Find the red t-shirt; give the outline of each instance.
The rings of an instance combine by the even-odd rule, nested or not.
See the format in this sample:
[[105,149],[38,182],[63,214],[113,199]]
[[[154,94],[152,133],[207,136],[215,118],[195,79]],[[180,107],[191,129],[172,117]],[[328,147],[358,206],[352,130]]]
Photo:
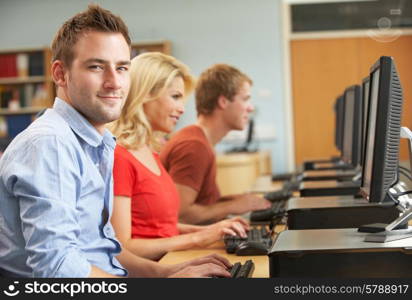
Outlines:
[[140,162],[124,147],[117,145],[115,149],[113,174],[114,178],[114,196],[120,196],[131,197],[132,238],[155,238],[175,236],[179,234],[177,226],[180,201],[178,193],[173,181],[160,162],[158,154],[153,153],[161,173],[159,176],[155,174]]
[[212,204],[219,200],[220,196],[220,192],[216,182],[216,160],[214,151],[201,128],[195,125],[190,125],[177,132],[163,147],[160,156],[161,161],[168,172],[176,183],[190,187],[199,193],[195,201],[198,204],[207,205]]

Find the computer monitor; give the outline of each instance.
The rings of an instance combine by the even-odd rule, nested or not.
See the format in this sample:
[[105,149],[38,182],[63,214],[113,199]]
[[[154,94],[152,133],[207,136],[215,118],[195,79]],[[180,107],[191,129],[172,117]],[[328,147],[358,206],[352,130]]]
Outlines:
[[338,96],[335,102],[334,108],[335,114],[335,145],[338,150],[342,153],[343,135],[343,126],[344,108],[344,104],[343,95],[339,95],[341,96]]
[[256,152],[256,149],[251,149],[250,147],[253,141],[254,137],[254,119],[250,117],[249,122],[247,129],[246,139],[243,145],[239,147],[235,147],[227,151],[226,153],[243,152]]
[[361,164],[363,167],[364,163],[365,146],[367,127],[367,122],[368,110],[369,100],[370,84],[369,75],[362,80],[362,102],[363,106],[362,123],[362,135],[361,160]]
[[348,165],[355,167],[360,163],[361,143],[361,137],[362,129],[361,125],[362,111],[362,106],[361,89],[359,85],[354,85],[345,89],[344,96],[344,109],[343,142],[342,161]]
[[370,82],[369,105],[368,111],[366,140],[361,188],[361,194],[371,202],[383,202],[388,200],[387,195],[390,187],[397,183],[398,177],[399,142],[400,136],[402,104],[402,89],[393,58],[385,56],[383,56],[370,68]]
[[246,149],[249,149],[249,147],[253,140],[254,134],[254,119],[252,118],[250,118],[248,126],[247,136],[245,144]]

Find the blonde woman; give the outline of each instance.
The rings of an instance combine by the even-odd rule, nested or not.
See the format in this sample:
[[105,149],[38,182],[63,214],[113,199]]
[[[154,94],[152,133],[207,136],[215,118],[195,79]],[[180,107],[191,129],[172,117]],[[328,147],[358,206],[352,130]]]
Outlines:
[[180,199],[173,181],[162,165],[157,152],[159,145],[159,133],[171,133],[180,117],[184,112],[184,99],[193,89],[194,81],[186,66],[173,57],[159,53],[151,53],[141,54],[132,60],[131,69],[131,88],[120,118],[110,127],[117,139],[117,145],[115,150],[114,175],[114,205],[112,221],[117,237],[127,249],[140,256],[155,260],[159,260],[166,252],[199,247],[205,247],[221,239],[224,234],[229,234],[245,236],[248,225],[242,218],[233,218],[206,226],[187,225],[178,223],[178,218]]

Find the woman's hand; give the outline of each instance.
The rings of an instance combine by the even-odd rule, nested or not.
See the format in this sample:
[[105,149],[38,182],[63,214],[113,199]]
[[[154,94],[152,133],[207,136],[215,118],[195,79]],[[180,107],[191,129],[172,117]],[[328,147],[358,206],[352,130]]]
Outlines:
[[205,226],[203,230],[193,233],[194,242],[197,247],[205,247],[217,241],[222,239],[226,234],[239,236],[244,238],[248,236],[246,232],[249,230],[249,225],[247,221],[240,217],[235,217],[229,219],[218,222],[211,225]]

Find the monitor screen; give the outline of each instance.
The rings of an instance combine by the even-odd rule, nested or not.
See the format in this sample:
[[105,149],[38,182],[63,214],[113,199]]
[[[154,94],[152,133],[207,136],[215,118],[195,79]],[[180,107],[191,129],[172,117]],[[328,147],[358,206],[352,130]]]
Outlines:
[[252,117],[249,119],[249,123],[246,130],[246,138],[244,144],[238,147],[235,147],[230,149],[225,153],[245,152],[256,152],[257,150],[256,148],[252,149],[250,149],[251,145],[254,140],[254,133],[255,135],[254,128],[254,120]]
[[367,195],[371,194],[370,193],[370,188],[372,177],[372,159],[374,147],[376,128],[376,118],[378,99],[378,93],[379,77],[380,73],[378,68],[374,73],[371,74],[372,81],[371,88],[369,112],[369,117],[367,131],[368,129],[367,139],[365,145],[365,152],[364,156],[365,160],[363,172],[363,183],[362,187]]
[[352,145],[353,129],[354,107],[355,102],[354,93],[353,89],[345,92],[344,104],[345,108],[344,120],[343,143],[343,151],[342,159],[346,164],[351,164],[352,156]]
[[343,126],[344,108],[344,104],[343,97],[341,94],[336,100],[334,107],[335,113],[335,145],[337,149],[341,152],[342,152],[343,134]]
[[363,106],[362,121],[362,136],[361,145],[362,143],[361,150],[362,156],[361,160],[361,164],[363,167],[364,161],[364,153],[366,141],[367,120],[368,111],[369,99],[370,85],[369,76],[365,78],[364,77],[362,84],[362,102]]
[[360,93],[360,86],[355,85],[347,88],[344,93],[344,122],[343,129],[343,146],[342,159],[346,164],[351,165],[355,167],[359,164],[361,136],[361,127],[362,107],[361,103],[362,101]]
[[245,144],[248,146],[253,142],[254,130],[254,119],[250,117],[247,132],[247,136]]
[[383,56],[371,67],[369,104],[367,122],[367,134],[364,155],[365,164],[364,162],[361,190],[362,195],[371,202],[383,202],[386,198],[389,188],[397,182],[398,176],[399,143],[402,107],[402,91],[399,79],[394,62],[392,58]]

